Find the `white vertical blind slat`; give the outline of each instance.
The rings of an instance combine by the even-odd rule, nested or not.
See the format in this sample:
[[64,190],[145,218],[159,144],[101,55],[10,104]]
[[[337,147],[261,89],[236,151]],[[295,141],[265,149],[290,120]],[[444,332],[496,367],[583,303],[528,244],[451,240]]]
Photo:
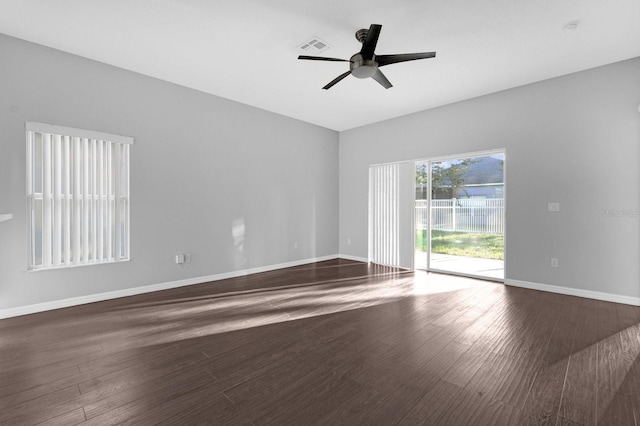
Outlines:
[[26,155],[27,159],[27,202],[28,234],[28,240],[29,244],[28,249],[28,265],[32,265],[35,263],[34,246],[34,240],[33,236],[34,232],[34,225],[35,221],[34,217],[33,186],[33,144],[31,131],[27,135]]
[[97,194],[98,190],[97,179],[97,141],[93,139],[90,140],[91,150],[91,184],[91,231],[90,235],[92,236],[91,247],[91,261],[96,263],[97,259],[97,216]]
[[27,132],[27,175],[28,209],[29,218],[30,222],[28,230],[29,234],[29,265],[35,265],[36,261],[35,254],[35,204],[34,206],[35,179],[34,175],[35,149],[34,144],[35,144],[33,132]]
[[388,202],[389,218],[389,231],[391,242],[389,246],[390,251],[389,262],[390,265],[397,265],[398,239],[397,230],[397,207],[396,203],[397,197],[397,183],[398,179],[397,170],[397,166],[394,164],[389,167],[389,198]]
[[374,262],[380,262],[382,259],[382,255],[381,251],[384,234],[384,229],[379,225],[384,222],[382,222],[382,215],[383,213],[380,202],[380,199],[382,195],[383,187],[382,175],[380,170],[375,170],[376,174],[376,181],[375,208],[377,215],[376,221],[374,224],[374,232],[377,236],[375,240],[376,242]]
[[112,143],[107,143],[107,185],[108,183],[107,192],[107,211],[108,217],[106,222],[107,224],[107,242],[106,247],[107,253],[107,257],[111,260],[115,258],[113,251],[113,220],[114,190],[113,179],[114,175],[113,170],[113,160],[112,156],[114,147]]
[[131,254],[130,251],[130,241],[129,237],[130,233],[130,194],[129,190],[130,174],[130,145],[123,145],[122,147],[125,157],[123,163],[127,165],[122,168],[122,180],[123,192],[124,216],[122,220],[122,224],[126,238],[123,245],[123,252],[122,257],[129,258]]
[[62,170],[61,135],[53,135],[52,141],[52,145],[53,160],[52,164],[53,174],[53,194],[52,198],[53,208],[53,231],[52,254],[52,266],[58,266],[61,264],[62,228]]
[[388,265],[391,264],[391,252],[393,245],[393,236],[391,232],[391,206],[390,202],[391,190],[391,166],[385,166],[384,172],[385,184],[385,190],[383,202],[384,210],[384,215],[385,237],[386,245],[383,241],[383,246],[385,251],[384,256],[384,263]]
[[73,216],[73,238],[71,250],[73,254],[73,264],[79,264],[81,257],[81,231],[82,217],[81,213],[82,209],[81,188],[82,188],[81,161],[81,139],[77,137],[72,137],[73,169]]
[[384,175],[381,168],[378,175],[379,183],[379,191],[377,195],[377,208],[379,211],[378,224],[377,222],[376,227],[380,230],[378,238],[378,246],[377,250],[378,260],[380,263],[384,262],[384,247],[383,243],[386,235],[386,230],[384,226],[384,213],[383,204],[381,204],[381,200],[383,199],[385,190],[384,185]]
[[388,166],[383,166],[382,172],[383,188],[382,197],[379,201],[383,212],[381,224],[384,230],[383,238],[381,242],[381,247],[383,251],[381,259],[384,264],[388,264],[389,248],[389,244],[391,243],[389,239],[388,203],[384,202],[388,199],[389,193],[389,186],[388,188],[389,181],[388,170]]
[[104,143],[101,139],[96,141],[98,147],[96,155],[97,171],[97,195],[98,193],[97,202],[98,206],[97,211],[97,257],[99,261],[105,260],[103,251],[104,245],[104,198],[105,194],[104,187]]
[[382,211],[380,203],[380,198],[383,190],[382,183],[382,175],[379,170],[374,169],[376,186],[374,198],[375,204],[374,208],[376,212],[376,220],[374,224],[374,235],[376,235],[375,241],[374,256],[375,257],[371,260],[375,263],[379,263],[381,260],[381,244],[383,236],[384,230],[380,225],[382,222]]
[[377,199],[379,191],[379,176],[375,168],[371,168],[373,185],[372,186],[372,192],[371,196],[372,202],[373,222],[371,225],[372,240],[373,244],[372,249],[370,255],[370,261],[373,262],[378,258],[378,250],[379,244],[378,242],[379,234],[376,230],[377,223],[379,222],[379,217],[378,203]]
[[88,139],[84,138],[82,141],[84,162],[83,163],[83,233],[82,237],[83,255],[82,260],[85,264],[89,262],[90,258],[90,250],[89,237],[90,225],[89,227],[91,202],[90,197],[90,161],[89,163],[90,155],[90,144]]
[[115,157],[116,169],[114,175],[114,221],[115,225],[114,236],[115,253],[114,254],[116,260],[120,258],[121,237],[120,235],[121,211],[120,202],[121,190],[120,185],[120,168],[123,160],[123,156],[121,155],[123,147],[120,145],[115,145]]
[[399,232],[398,213],[399,205],[398,201],[399,197],[399,166],[394,164],[392,172],[392,182],[393,186],[392,190],[393,196],[391,206],[392,219],[391,221],[392,225],[393,243],[393,257],[391,265],[399,265]]
[[70,143],[70,137],[66,136],[64,138],[64,149],[65,163],[66,167],[64,169],[64,187],[65,191],[64,196],[65,199],[64,204],[64,236],[63,234],[64,255],[63,260],[66,265],[70,264],[72,255],[71,246],[71,238],[72,230],[71,226],[72,218],[71,220],[72,212],[72,201],[71,197],[72,191],[71,185],[72,171],[72,153]]
[[43,166],[42,168],[43,172],[43,202],[42,225],[42,261],[43,267],[50,267],[52,263],[52,259],[51,255],[52,251],[52,185],[51,178],[52,174],[51,165],[51,134],[43,134],[42,145],[43,154],[42,158]]

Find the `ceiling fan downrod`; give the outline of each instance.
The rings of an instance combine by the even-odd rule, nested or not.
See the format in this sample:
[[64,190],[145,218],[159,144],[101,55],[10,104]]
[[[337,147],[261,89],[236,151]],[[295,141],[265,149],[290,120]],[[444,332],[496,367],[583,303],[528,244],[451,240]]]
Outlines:
[[355,36],[358,41],[362,44],[363,44],[366,39],[369,29],[361,29],[357,31],[356,30]]

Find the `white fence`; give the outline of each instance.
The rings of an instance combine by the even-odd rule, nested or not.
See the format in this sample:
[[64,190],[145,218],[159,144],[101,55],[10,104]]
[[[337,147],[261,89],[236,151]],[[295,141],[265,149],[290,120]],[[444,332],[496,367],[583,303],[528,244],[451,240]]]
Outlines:
[[[504,234],[504,199],[449,199],[447,200],[432,200],[432,230],[455,231],[477,233]],[[429,209],[427,200],[415,200],[415,211],[416,229],[427,229]]]

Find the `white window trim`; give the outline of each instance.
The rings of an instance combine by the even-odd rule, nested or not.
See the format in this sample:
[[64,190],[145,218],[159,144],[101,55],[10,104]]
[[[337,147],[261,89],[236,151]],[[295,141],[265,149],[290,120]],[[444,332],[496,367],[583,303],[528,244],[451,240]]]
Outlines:
[[[36,271],[128,261],[130,257],[130,189],[129,146],[135,142],[132,137],[34,122],[26,122],[27,152],[27,189],[28,249],[27,270]],[[40,192],[36,192],[34,173],[36,134],[42,139],[42,159]],[[36,205],[41,199],[42,220],[41,241],[42,253],[39,264],[35,253],[36,241]],[[117,230],[124,226],[123,234]]]

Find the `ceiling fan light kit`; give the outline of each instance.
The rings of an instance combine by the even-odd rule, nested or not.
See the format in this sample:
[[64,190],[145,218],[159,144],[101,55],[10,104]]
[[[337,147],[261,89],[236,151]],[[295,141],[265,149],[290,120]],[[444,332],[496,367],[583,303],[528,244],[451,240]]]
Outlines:
[[386,89],[388,89],[393,86],[380,70],[380,67],[396,63],[422,59],[432,58],[436,56],[436,52],[429,52],[402,54],[382,55],[375,55],[375,50],[382,26],[377,24],[372,24],[369,29],[360,29],[355,34],[356,39],[362,44],[362,49],[348,60],[344,59],[314,56],[300,55],[297,59],[304,60],[333,61],[346,62],[350,62],[350,69],[333,80],[322,88],[327,90],[346,77],[350,74],[359,79],[372,78]]

